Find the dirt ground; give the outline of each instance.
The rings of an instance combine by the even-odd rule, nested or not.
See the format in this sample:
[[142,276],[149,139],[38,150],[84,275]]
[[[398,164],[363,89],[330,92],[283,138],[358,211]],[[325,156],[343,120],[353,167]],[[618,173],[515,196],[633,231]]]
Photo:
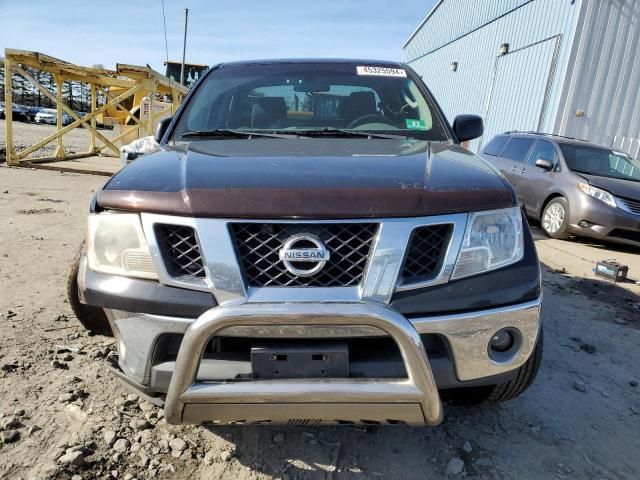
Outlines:
[[[52,125],[30,123],[13,121],[14,141],[14,148],[19,151],[37,142],[56,132],[56,127]],[[88,150],[90,145],[90,135],[88,131],[83,128],[74,128],[63,136],[63,145],[67,154],[71,154],[84,152]],[[46,157],[52,157],[55,153],[57,143],[53,142],[44,146],[32,154],[29,158]],[[4,160],[6,149],[6,139],[5,120],[0,120],[0,159]],[[106,138],[110,138],[114,136],[113,130],[99,130]]]
[[106,180],[102,177],[37,170],[0,167],[0,428],[0,479],[235,479],[442,479],[463,468],[457,478],[498,479],[640,479],[640,348],[640,286],[632,284],[618,285],[597,279],[590,273],[594,258],[623,258],[631,267],[630,275],[640,279],[640,257],[635,250],[549,240],[538,235],[537,246],[543,263],[545,351],[542,367],[533,386],[524,395],[504,405],[472,409],[445,405],[445,422],[437,428],[361,427],[175,427],[167,425],[160,410],[132,395],[108,372],[103,362],[113,345],[109,338],[87,335],[75,320],[64,296],[67,266],[84,234],[88,204],[93,191]]

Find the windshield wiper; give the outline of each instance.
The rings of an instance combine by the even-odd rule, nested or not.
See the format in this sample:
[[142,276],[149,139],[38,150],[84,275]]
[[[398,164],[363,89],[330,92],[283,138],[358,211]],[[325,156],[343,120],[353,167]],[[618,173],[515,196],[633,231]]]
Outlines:
[[260,132],[229,129],[214,129],[210,130],[188,131],[182,134],[181,138],[199,137],[206,138],[237,138],[248,139],[256,137],[257,138],[291,138],[292,134],[287,135],[275,133],[266,133]]
[[362,131],[351,130],[347,129],[327,128],[321,129],[293,130],[286,132],[300,136],[311,137],[317,136],[320,137],[334,137],[353,138],[366,137],[372,139],[404,139],[409,138],[405,135],[386,134]]

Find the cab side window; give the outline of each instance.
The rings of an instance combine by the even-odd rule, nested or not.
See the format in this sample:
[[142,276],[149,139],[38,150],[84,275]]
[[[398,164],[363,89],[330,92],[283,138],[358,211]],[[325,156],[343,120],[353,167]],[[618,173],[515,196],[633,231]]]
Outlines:
[[534,142],[534,139],[520,138],[512,138],[503,152],[501,156],[510,160],[520,163],[524,161],[528,154]]

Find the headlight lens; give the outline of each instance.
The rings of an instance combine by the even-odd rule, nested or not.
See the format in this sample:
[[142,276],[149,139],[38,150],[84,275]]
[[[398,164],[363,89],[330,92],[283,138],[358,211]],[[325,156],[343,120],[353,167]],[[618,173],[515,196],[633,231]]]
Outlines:
[[99,272],[127,276],[154,279],[158,278],[143,232],[139,216],[135,214],[94,214],[89,216],[88,249],[88,265],[90,269]]
[[470,213],[461,249],[451,279],[456,279],[473,275],[496,269],[520,261],[524,254],[524,242],[521,212],[519,207],[513,207],[509,209]]
[[596,187],[592,186],[587,183],[579,183],[578,186],[581,191],[586,194],[592,197],[602,201],[608,205],[613,207],[617,207],[615,200],[612,194],[606,191]]

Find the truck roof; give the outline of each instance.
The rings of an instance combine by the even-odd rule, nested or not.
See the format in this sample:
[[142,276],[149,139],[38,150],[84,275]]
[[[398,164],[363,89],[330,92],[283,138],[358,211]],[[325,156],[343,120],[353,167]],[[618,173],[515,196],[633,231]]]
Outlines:
[[329,58],[286,58],[282,59],[264,59],[223,62],[218,65],[223,66],[234,65],[234,66],[262,64],[266,65],[271,64],[287,64],[298,63],[302,64],[317,63],[329,64],[333,63],[359,65],[372,65],[385,66],[393,68],[406,68],[407,66],[401,62],[385,60],[361,59]]

